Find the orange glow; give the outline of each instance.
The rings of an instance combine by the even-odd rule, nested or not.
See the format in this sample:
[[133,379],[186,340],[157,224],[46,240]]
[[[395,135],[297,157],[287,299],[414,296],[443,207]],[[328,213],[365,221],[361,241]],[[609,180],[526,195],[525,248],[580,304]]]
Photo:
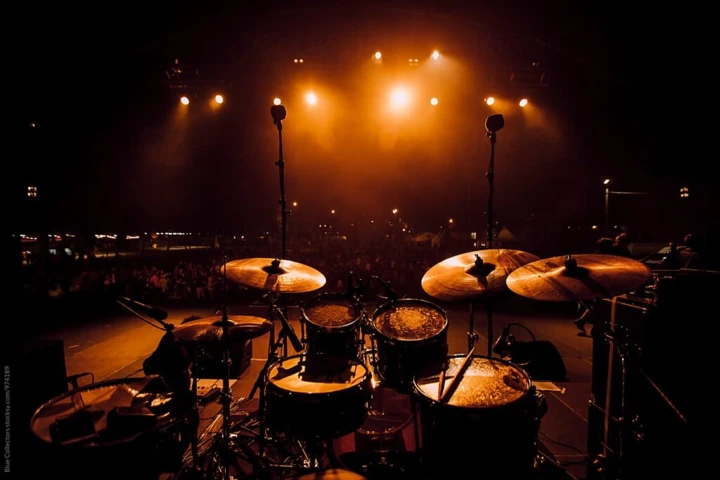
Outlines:
[[375,52],[374,57],[376,60],[380,60],[382,57],[382,53],[380,51],[376,51],[378,52]]
[[183,96],[180,98],[180,102],[184,105],[189,105],[190,102],[188,97],[187,96]]
[[315,93],[311,92],[308,92],[305,97],[306,101],[309,105],[313,105],[317,104],[317,97]]
[[485,99],[485,101],[487,104],[488,105],[493,105],[495,102],[495,98],[491,96]]
[[280,105],[281,103],[281,99],[277,97],[273,100],[273,104],[276,105]]
[[434,60],[438,60],[440,55],[438,51],[436,50],[432,53],[432,57]]
[[519,105],[520,107],[524,107],[528,105],[528,100],[524,98],[520,100]]
[[216,95],[214,99],[217,104],[222,104],[224,102],[224,98],[223,96],[218,94],[219,95]]
[[430,101],[431,105],[435,106],[438,105],[439,102],[437,98],[433,97]]

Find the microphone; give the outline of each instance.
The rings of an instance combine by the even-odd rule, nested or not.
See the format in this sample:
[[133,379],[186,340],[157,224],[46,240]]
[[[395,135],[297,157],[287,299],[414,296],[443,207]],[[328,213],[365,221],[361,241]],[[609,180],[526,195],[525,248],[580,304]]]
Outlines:
[[487,132],[491,134],[495,133],[500,130],[504,127],[504,117],[500,114],[495,114],[487,117],[485,125]]
[[143,313],[156,320],[161,322],[168,317],[168,312],[152,306],[136,301],[126,297],[117,297],[117,300],[131,306],[137,310]]
[[285,107],[282,105],[273,105],[271,108],[271,115],[273,119],[274,124],[277,125],[281,123],[286,117],[287,113]]
[[497,354],[501,355],[507,352],[508,347],[510,346],[510,342],[508,339],[511,325],[506,325],[503,329],[500,336],[496,339],[493,345],[492,351]]
[[379,281],[387,292],[387,297],[390,301],[394,301],[399,299],[400,297],[398,293],[393,290],[389,282],[388,282],[381,278],[377,276],[372,277]]
[[304,348],[300,340],[294,330],[292,326],[285,317],[285,316],[281,311],[278,316],[279,316],[284,330],[290,341],[294,349],[298,352],[303,352]]

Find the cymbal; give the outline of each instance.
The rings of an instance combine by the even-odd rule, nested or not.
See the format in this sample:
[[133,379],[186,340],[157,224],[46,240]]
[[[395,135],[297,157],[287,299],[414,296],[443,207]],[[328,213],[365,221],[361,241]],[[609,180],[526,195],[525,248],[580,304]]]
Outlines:
[[227,278],[245,286],[280,293],[304,293],[316,290],[324,286],[326,282],[325,276],[311,267],[293,261],[268,258],[250,258],[235,260],[227,263]]
[[430,268],[422,278],[422,287],[427,294],[437,299],[445,301],[459,301],[473,299],[483,295],[502,292],[506,289],[506,279],[510,272],[528,263],[536,261],[539,257],[522,251],[503,249],[488,249],[464,253],[447,259]]
[[[186,343],[203,344],[209,344],[221,342],[223,333],[222,316],[214,316],[203,318],[183,324],[174,328],[173,332],[178,341]],[[230,342],[237,343],[252,339],[263,335],[271,330],[273,324],[268,320],[260,317],[248,316],[232,316],[228,315],[228,333]]]
[[507,285],[513,292],[531,299],[554,302],[579,301],[611,297],[630,292],[647,283],[652,275],[650,268],[638,261],[624,257],[600,254],[580,254],[578,255],[560,256],[540,260],[526,265],[512,272],[507,280]]

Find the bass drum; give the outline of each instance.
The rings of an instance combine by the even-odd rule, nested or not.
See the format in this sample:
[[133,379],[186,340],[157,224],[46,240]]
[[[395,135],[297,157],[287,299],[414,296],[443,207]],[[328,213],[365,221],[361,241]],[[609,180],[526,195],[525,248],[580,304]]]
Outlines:
[[377,344],[377,373],[384,385],[403,391],[410,391],[413,378],[417,375],[433,375],[441,370],[448,353],[447,333],[449,324],[446,312],[437,305],[422,299],[399,299],[382,305],[374,312],[371,324],[374,331],[374,339]]
[[332,356],[299,354],[280,360],[269,368],[267,390],[267,422],[270,429],[305,439],[331,439],[345,435],[359,428],[367,418],[368,410],[372,397],[372,385],[370,372],[361,362]]
[[[30,426],[38,445],[38,457],[49,463],[55,476],[64,472],[70,477],[78,479],[106,478],[116,480],[131,478],[144,479],[157,479],[160,473],[176,471],[181,465],[183,455],[187,449],[192,431],[198,429],[198,418],[192,407],[193,401],[191,392],[172,393],[160,376],[151,375],[145,377],[98,382],[63,394],[40,406],[32,417]],[[47,468],[46,464],[37,468]]]
[[[447,393],[442,403],[438,401],[439,376],[419,378],[413,382],[414,394],[420,402],[421,442],[423,464],[430,478],[471,478],[494,479],[500,478],[529,479],[536,477],[537,440],[541,418],[547,412],[544,396],[536,390],[525,372],[507,361],[474,355],[461,377]],[[465,355],[452,355],[448,359],[445,387],[449,388],[464,359]]]
[[301,310],[301,318],[306,332],[307,342],[307,354],[321,354],[353,359],[359,359],[361,342],[360,337],[360,326],[364,311],[360,303],[350,296],[337,293],[323,293],[304,304]]

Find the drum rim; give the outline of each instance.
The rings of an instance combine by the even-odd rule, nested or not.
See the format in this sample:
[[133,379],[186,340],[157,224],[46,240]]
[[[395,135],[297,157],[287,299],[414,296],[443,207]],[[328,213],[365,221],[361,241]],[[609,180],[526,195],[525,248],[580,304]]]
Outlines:
[[[269,366],[266,373],[267,385],[277,389],[281,391],[289,393],[293,395],[322,396],[337,394],[341,392],[346,392],[354,388],[360,387],[369,380],[371,380],[371,370],[362,362],[349,358],[342,357],[337,355],[321,354],[295,353],[296,354],[280,358]],[[353,363],[362,367],[366,372],[361,376],[359,381],[355,384],[351,385],[347,388],[330,392],[301,392],[293,390],[289,390],[281,387],[272,381],[271,376],[271,372],[284,361],[303,356],[308,356],[332,358]]]
[[[428,402],[432,405],[439,405],[443,408],[462,410],[479,411],[485,411],[498,410],[511,407],[516,405],[531,395],[533,386],[532,379],[526,371],[514,363],[500,358],[479,354],[473,354],[472,359],[481,358],[494,360],[514,368],[526,379],[528,387],[518,399],[510,403],[484,406],[466,406],[454,405],[447,403],[441,403],[436,399],[429,396],[422,390],[418,384],[418,378],[414,376],[411,382],[412,391],[416,397],[422,397],[423,400]],[[464,358],[467,354],[459,353],[447,355],[447,358]],[[423,379],[429,377],[419,377]]]
[[[449,329],[449,318],[446,310],[440,306],[430,301],[424,299],[408,298],[403,298],[386,302],[376,308],[369,322],[374,332],[389,341],[403,343],[418,343],[432,340],[444,334]],[[401,339],[390,336],[384,333],[377,327],[376,322],[377,317],[392,306],[394,304],[411,303],[411,302],[423,304],[434,308],[441,313],[445,320],[444,325],[438,332],[430,336],[418,339]]]
[[[350,295],[337,292],[324,292],[317,295],[301,306],[300,310],[303,321],[309,323],[318,328],[328,330],[336,330],[345,329],[358,323],[363,318],[362,305],[355,298]],[[314,303],[324,297],[326,298],[347,299],[353,307],[359,310],[358,315],[349,322],[341,325],[322,325],[315,322],[307,316],[306,310],[314,305]]]

